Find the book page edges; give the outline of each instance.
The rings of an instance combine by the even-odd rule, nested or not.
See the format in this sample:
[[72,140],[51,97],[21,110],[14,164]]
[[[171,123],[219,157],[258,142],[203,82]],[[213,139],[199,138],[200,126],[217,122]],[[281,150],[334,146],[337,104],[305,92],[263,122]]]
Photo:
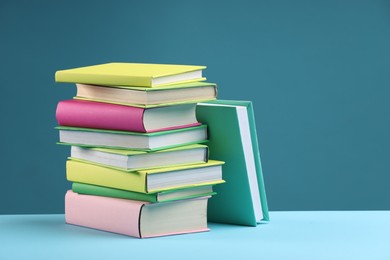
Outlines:
[[143,236],[140,238],[149,238],[154,237],[169,236],[173,235],[188,234],[193,233],[206,232],[211,230],[208,228],[204,228],[206,229],[198,229],[187,231],[179,232],[175,232],[163,233],[157,234],[150,236]]
[[141,173],[145,172],[147,174],[151,174],[168,172],[180,170],[184,170],[198,168],[210,167],[223,165],[226,162],[214,160],[209,160],[207,163],[195,164],[186,165],[182,166],[162,167],[162,168],[146,170],[139,171],[137,172]]
[[132,103],[118,102],[110,101],[99,99],[93,99],[76,96],[72,98],[76,99],[90,101],[101,102],[120,105],[137,107],[142,108],[152,108],[159,107],[176,105],[187,104],[193,104],[202,102],[206,102],[216,100],[216,96],[215,98],[205,99],[200,99],[184,101],[174,102],[163,103],[155,104],[140,104]]
[[262,170],[261,160],[258,141],[256,127],[254,114],[253,110],[253,106],[252,102],[247,103],[248,118],[249,120],[251,133],[253,153],[255,158],[255,163],[257,175],[258,184],[259,188],[261,203],[262,207],[263,219],[259,223],[263,221],[270,221],[269,217],[268,206],[266,195],[264,180]]
[[204,182],[195,184],[185,185],[174,186],[166,188],[160,189],[151,189],[146,192],[149,194],[151,194],[159,192],[175,190],[180,189],[197,187],[202,186],[214,185],[226,183],[225,182],[224,180],[217,180],[219,181]]
[[207,128],[207,125],[201,125],[203,124],[195,126],[186,128],[181,128],[163,131],[159,132],[145,133],[130,131],[111,130],[105,129],[87,128],[81,127],[61,126],[57,126],[54,128],[58,130],[73,131],[96,132],[105,133],[121,134],[125,135],[146,136],[155,136],[169,134],[177,132],[183,132],[195,130],[202,128]]
[[149,170],[162,168],[169,167],[178,167],[190,165],[206,164],[208,162],[206,161],[202,161],[187,163],[177,164],[161,166],[157,166],[141,168],[129,168],[129,169],[113,166],[99,163],[82,159],[78,158],[70,157],[68,157],[68,159],[81,162],[92,164],[94,165],[103,167],[113,169],[120,171],[129,172],[145,171]]
[[[198,141],[190,142],[178,145],[173,145],[155,148],[149,149],[151,148],[131,148],[133,150],[138,151],[151,152],[155,152],[168,149],[174,148],[178,147],[182,145],[184,146],[189,145],[206,143],[209,141],[207,140],[201,140],[203,141]],[[126,150],[130,148],[112,146],[105,146],[93,145],[89,145],[74,143],[57,142],[55,143],[59,145],[70,146],[75,146],[89,148],[101,148],[118,149],[122,149]]]

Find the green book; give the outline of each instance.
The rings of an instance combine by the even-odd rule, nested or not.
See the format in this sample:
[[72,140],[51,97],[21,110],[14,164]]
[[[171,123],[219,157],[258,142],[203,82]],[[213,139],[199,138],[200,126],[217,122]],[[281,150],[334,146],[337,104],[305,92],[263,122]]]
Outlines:
[[118,149],[98,148],[89,148],[74,146],[71,147],[71,160],[78,160],[102,166],[106,166],[125,171],[132,171],[157,168],[193,164],[206,163],[208,160],[208,148],[206,145],[196,144],[191,145],[181,146],[178,147],[156,151],[146,151]]
[[207,125],[201,125],[199,126],[189,127],[185,128],[149,133],[130,132],[126,131],[108,130],[62,126],[55,127],[59,130],[60,144],[77,146],[121,149],[125,149],[149,151],[153,151],[167,149],[180,146],[206,142],[207,140]]
[[167,191],[160,192],[152,194],[148,194],[130,191],[99,186],[88,184],[74,182],[72,185],[73,192],[81,194],[100,196],[120,198],[127,199],[143,201],[152,202],[150,203],[165,202],[186,199],[207,196],[215,195],[217,193],[213,191],[212,185],[202,186],[183,189],[179,189]]
[[210,157],[212,159],[225,161],[223,168],[223,179],[227,182],[223,185],[220,185],[214,188],[218,195],[209,200],[208,213],[208,217],[209,221],[242,225],[255,226],[260,222],[269,220],[268,209],[262,171],[252,104],[250,101],[230,101],[218,100],[204,103],[199,103],[197,107],[197,115],[198,121],[208,125]]

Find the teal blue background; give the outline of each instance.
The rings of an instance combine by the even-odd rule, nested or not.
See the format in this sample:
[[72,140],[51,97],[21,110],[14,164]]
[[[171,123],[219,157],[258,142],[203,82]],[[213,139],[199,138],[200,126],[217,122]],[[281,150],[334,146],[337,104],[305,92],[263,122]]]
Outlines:
[[54,74],[56,70],[115,61],[191,64],[208,65],[205,74],[209,81],[218,83],[220,99],[253,100],[270,211],[271,210],[323,210],[390,209],[390,169],[389,160],[390,134],[389,103],[390,63],[390,2],[384,1],[172,1],[1,1],[0,6],[1,140],[0,213],[63,213],[63,196],[70,185],[65,179],[65,160],[69,153],[68,148],[54,145],[57,140],[55,110],[57,101],[70,98],[76,93],[73,84],[54,84]]

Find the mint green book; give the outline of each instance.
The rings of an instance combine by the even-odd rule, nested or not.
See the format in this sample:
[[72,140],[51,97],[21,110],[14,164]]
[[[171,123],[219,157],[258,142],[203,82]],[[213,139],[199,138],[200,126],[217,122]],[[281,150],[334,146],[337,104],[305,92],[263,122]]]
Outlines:
[[232,101],[218,100],[204,103],[199,103],[197,107],[197,115],[198,121],[208,125],[209,139],[208,145],[210,150],[210,159],[226,161],[222,170],[225,183],[214,188],[218,195],[209,200],[208,213],[208,221],[251,226],[255,226],[260,222],[269,220],[268,208],[262,170],[252,103],[249,101]]
[[102,148],[90,148],[75,146],[71,146],[71,155],[70,159],[74,160],[78,160],[102,166],[112,167],[124,171],[135,171],[145,169],[151,169],[164,167],[184,165],[206,163],[208,160],[208,148],[206,145],[196,144],[188,145],[167,149],[155,151],[146,151]]
[[59,144],[87,147],[94,147],[120,149],[126,149],[146,151],[153,151],[193,144],[202,143],[207,141],[207,126],[205,125],[191,127],[157,132],[149,133],[130,132],[126,131],[108,130],[61,126],[56,127],[59,131]]
[[172,190],[168,191],[164,191],[152,194],[148,194],[130,191],[99,186],[88,184],[74,182],[72,185],[73,192],[81,194],[100,196],[111,197],[143,201],[152,202],[150,203],[164,202],[187,199],[192,198],[215,195],[217,193],[213,191],[212,185],[203,186],[181,189]]

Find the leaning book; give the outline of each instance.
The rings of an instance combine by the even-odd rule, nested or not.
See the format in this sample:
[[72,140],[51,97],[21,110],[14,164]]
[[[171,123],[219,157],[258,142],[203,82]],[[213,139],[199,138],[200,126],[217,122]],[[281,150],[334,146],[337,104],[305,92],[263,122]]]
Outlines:
[[262,170],[252,103],[248,101],[229,101],[219,100],[205,103],[199,103],[197,107],[197,116],[199,121],[208,125],[210,138],[208,145],[210,149],[210,157],[218,160],[227,161],[223,168],[224,179],[227,184],[216,186],[215,191],[219,194],[210,200],[208,211],[209,221],[242,225],[255,226],[260,222],[269,220],[268,209]]

